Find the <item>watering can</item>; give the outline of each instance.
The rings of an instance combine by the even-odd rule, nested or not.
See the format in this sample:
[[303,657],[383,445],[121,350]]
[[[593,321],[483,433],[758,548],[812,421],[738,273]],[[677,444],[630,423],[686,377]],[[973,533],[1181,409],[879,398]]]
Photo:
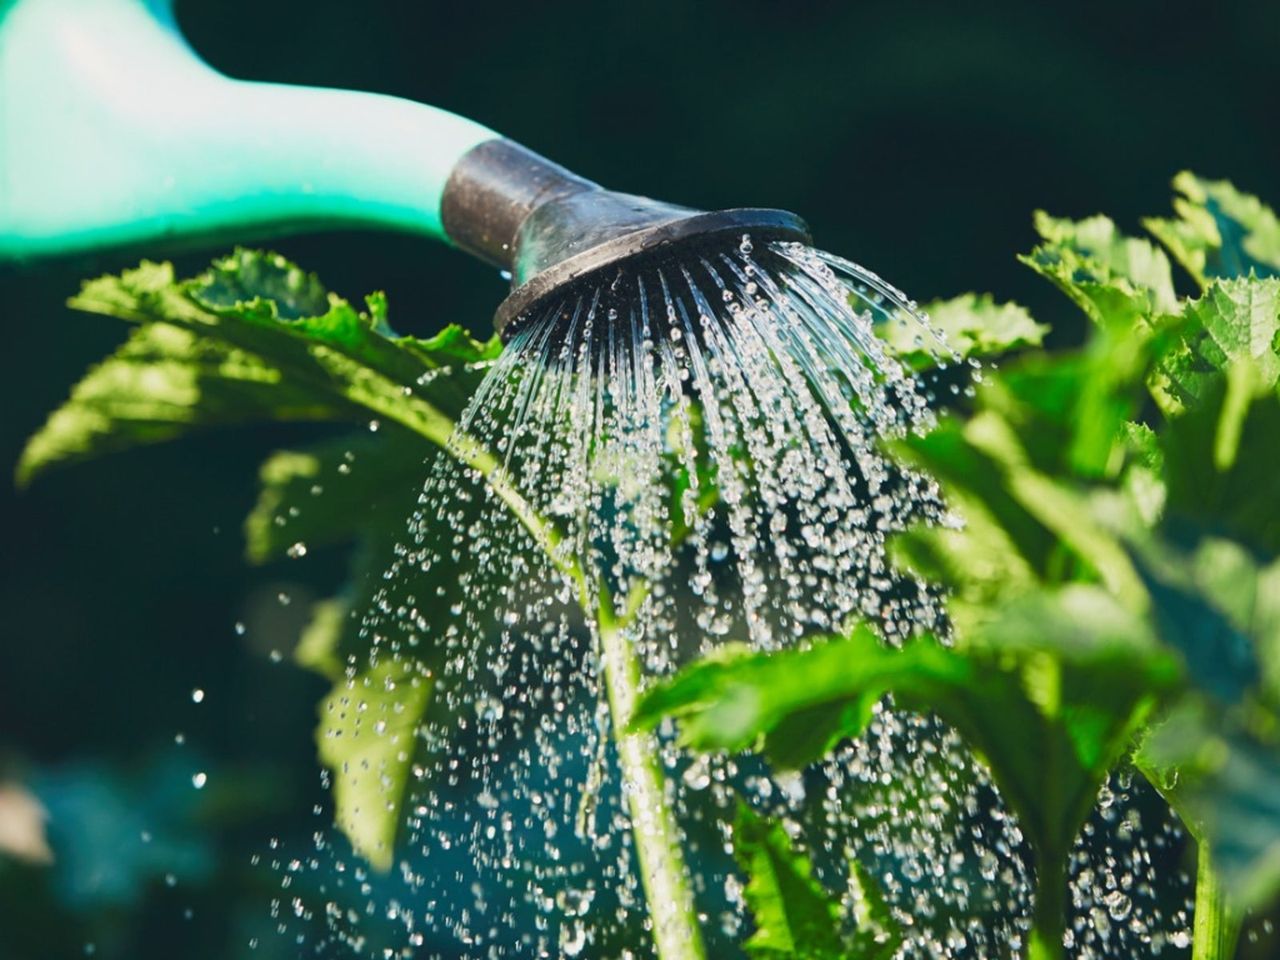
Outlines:
[[785,210],[739,209],[708,213],[605,189],[472,121],[438,108],[386,95],[234,80],[212,69],[183,41],[172,12],[172,0],[0,0],[0,260],[13,261],[109,248],[246,241],[308,229],[359,227],[404,231],[443,240],[512,273],[512,291],[494,319],[500,333],[551,296],[642,256],[660,256],[716,236],[748,232],[766,238],[808,241],[805,223]]

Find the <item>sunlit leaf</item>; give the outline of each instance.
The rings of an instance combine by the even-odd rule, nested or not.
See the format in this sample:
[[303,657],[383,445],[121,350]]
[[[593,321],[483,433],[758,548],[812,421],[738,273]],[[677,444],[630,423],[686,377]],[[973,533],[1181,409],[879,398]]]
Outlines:
[[1203,288],[1214,277],[1245,277],[1251,272],[1264,276],[1280,273],[1280,223],[1273,211],[1256,197],[1239,191],[1227,180],[1208,180],[1184,170],[1175,177],[1173,185],[1181,195],[1173,200],[1177,218],[1152,218],[1143,223]]
[[[1157,693],[1175,684],[1179,674],[1175,660],[1156,649],[1146,628],[1100,589],[1079,587],[1059,594],[1035,594],[988,617],[965,648],[948,649],[925,637],[897,649],[886,647],[864,626],[843,639],[770,655],[733,648],[696,662],[643,696],[632,723],[649,728],[666,715],[678,721],[681,739],[696,750],[760,750],[780,764],[796,765],[815,758],[840,740],[861,732],[880,698],[890,692],[901,707],[935,713],[956,727],[981,755],[1045,863],[1059,869],[1101,783],[1156,700]],[[791,737],[801,717],[803,751]],[[1043,791],[1045,781],[1056,784],[1051,796]]]
[[1035,225],[1044,242],[1020,260],[1056,285],[1102,329],[1130,330],[1152,316],[1177,310],[1177,297],[1173,287],[1169,261],[1162,251],[1147,241],[1123,236],[1110,219],[1099,215],[1079,222],[1055,218],[1041,211],[1036,214]]
[[465,366],[491,360],[501,348],[496,341],[480,345],[454,326],[428,340],[395,336],[387,324],[385,298],[371,295],[364,313],[324,290],[317,280],[276,255],[239,250],[193,280],[176,280],[171,265],[148,263],[119,275],[90,280],[70,304],[78,309],[108,315],[141,325],[118,351],[88,373],[67,402],[29,442],[16,471],[21,483],[50,466],[140,444],[174,438],[197,427],[280,420],[368,421],[374,417],[396,422],[436,443],[444,443],[476,380]]

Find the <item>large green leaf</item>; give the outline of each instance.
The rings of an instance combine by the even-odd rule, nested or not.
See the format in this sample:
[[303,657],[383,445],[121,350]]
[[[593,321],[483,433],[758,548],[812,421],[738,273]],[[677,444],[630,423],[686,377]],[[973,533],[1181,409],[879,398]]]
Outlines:
[[88,372],[73,389],[71,396],[29,441],[17,466],[17,480],[24,485],[49,466],[97,456],[132,446],[176,438],[200,426],[229,425],[273,419],[318,420],[350,418],[353,412],[345,405],[289,378],[279,364],[222,342],[208,339],[189,329],[155,321],[135,330],[116,352]]
[[16,471],[23,483],[50,466],[139,444],[173,438],[198,426],[281,420],[342,420],[356,422],[385,417],[437,443],[444,443],[476,380],[464,368],[493,358],[501,348],[496,340],[481,345],[455,326],[428,340],[395,336],[388,326],[385,297],[372,295],[363,313],[324,289],[316,279],[276,255],[239,250],[193,280],[177,280],[170,264],[146,263],[122,274],[89,281],[70,304],[78,309],[112,316],[140,325],[124,346],[87,374],[68,400],[29,442]]
[[1273,389],[1259,393],[1258,377],[1247,365],[1238,364],[1225,376],[1205,382],[1203,395],[1195,406],[1169,420],[1160,434],[1167,498],[1166,514],[1169,522],[1191,525],[1235,539],[1273,554],[1280,549],[1280,473],[1276,468],[1276,439],[1280,434],[1280,398]]
[[877,700],[891,692],[900,706],[936,713],[957,728],[982,755],[1041,858],[1043,870],[1060,869],[1099,786],[1162,691],[1173,687],[1180,673],[1175,659],[1157,649],[1146,627],[1100,588],[1076,587],[1062,592],[1031,594],[974,624],[974,641],[964,648],[947,648],[925,637],[897,649],[886,647],[864,626],[847,637],[777,654],[752,653],[740,648],[724,650],[693,664],[645,693],[632,724],[646,729],[667,715],[679,721],[681,741],[700,751],[761,749],[780,765],[795,766],[819,756],[839,740],[862,731]]
[[1184,170],[1175,177],[1173,185],[1181,195],[1173,201],[1177,219],[1149,218],[1143,223],[1196,280],[1205,288],[1213,277],[1244,277],[1252,273],[1264,276],[1280,273],[1280,223],[1273,211],[1256,197],[1239,191],[1229,182],[1204,179]]
[[[87,283],[72,305],[139,325],[122,348],[88,374],[25,449],[17,474],[24,481],[53,465],[147,442],[171,439],[197,427],[276,420],[382,421],[380,428],[304,450],[279,452],[263,464],[259,502],[245,524],[249,559],[258,562],[300,556],[326,545],[349,542],[357,546],[350,582],[339,596],[318,603],[297,650],[298,661],[324,674],[335,685],[324,703],[317,738],[321,759],[331,769],[337,820],[359,853],[380,869],[390,866],[419,728],[431,703],[429,680],[439,651],[416,648],[412,637],[386,636],[375,649],[358,620],[389,587],[382,575],[393,561],[421,487],[426,458],[449,438],[453,420],[480,379],[476,367],[498,355],[498,341],[480,344],[454,326],[427,340],[397,336],[388,324],[386,298],[372,294],[363,313],[325,290],[317,279],[275,255],[239,250],[193,280],[177,280],[169,264],[152,264]],[[458,589],[456,572],[418,577],[417,587],[438,592],[446,606]]]

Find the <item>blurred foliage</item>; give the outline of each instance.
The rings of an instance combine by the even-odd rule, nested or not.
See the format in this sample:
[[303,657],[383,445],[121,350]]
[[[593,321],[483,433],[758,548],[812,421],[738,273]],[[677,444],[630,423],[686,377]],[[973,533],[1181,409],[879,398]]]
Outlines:
[[931,368],[936,362],[938,338],[959,358],[992,356],[1025,347],[1041,345],[1047,326],[1035,322],[1024,308],[1015,303],[998,304],[990,294],[967,293],[947,300],[936,300],[922,306],[931,323],[927,329],[916,315],[901,310],[881,328],[881,335],[896,356],[912,370]]
[[[796,851],[781,823],[763,818],[741,801],[733,827],[734,854],[748,880],[743,894],[757,928],[743,945],[751,958],[773,958],[792,957],[801,960],[829,960],[850,956],[868,960],[887,960],[895,954],[902,942],[901,932],[889,912],[873,882],[853,861],[851,883],[857,890],[858,908],[848,924],[835,900],[811,877],[812,869],[807,857]],[[845,934],[844,926],[853,926],[852,933]]]

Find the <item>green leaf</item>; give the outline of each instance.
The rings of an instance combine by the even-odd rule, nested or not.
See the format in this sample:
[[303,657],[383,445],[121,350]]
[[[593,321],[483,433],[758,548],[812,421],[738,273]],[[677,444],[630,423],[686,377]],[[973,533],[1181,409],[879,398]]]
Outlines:
[[1276,470],[1275,438],[1280,435],[1280,399],[1273,390],[1258,395],[1256,376],[1238,368],[1233,375],[1205,381],[1203,398],[1193,407],[1169,420],[1160,434],[1167,491],[1167,522],[1189,525],[1236,540],[1272,554],[1280,549],[1280,471]]
[[1206,180],[1184,170],[1175,177],[1172,185],[1182,195],[1173,201],[1177,219],[1150,218],[1143,224],[1170,252],[1179,263],[1205,288],[1213,278],[1243,277],[1251,273],[1268,276],[1280,273],[1280,221],[1271,209],[1254,196],[1240,192],[1230,182]]
[[[427,678],[437,674],[441,651],[421,645],[411,623],[382,630],[376,650],[354,614],[373,609],[378,598],[399,607],[417,589],[447,606],[461,589],[456,569],[418,573],[411,588],[384,580],[419,494],[427,456],[448,441],[455,419],[480,380],[480,369],[502,349],[496,339],[480,344],[455,325],[426,340],[397,336],[389,324],[386,297],[373,293],[361,311],[324,289],[319,281],[277,255],[238,250],[192,280],[177,280],[169,264],[144,263],[137,269],[87,282],[71,305],[137,324],[128,342],[77,386],[70,400],[29,443],[17,471],[22,481],[53,465],[141,443],[170,439],[198,427],[287,419],[378,423],[379,431],[275,455],[264,465],[260,500],[246,523],[248,554],[256,563],[292,557],[335,543],[354,541],[358,546],[350,583],[341,595],[318,604],[298,648],[298,659],[335,682],[318,736],[322,759],[333,771],[339,823],[357,850],[385,869],[408,791],[413,735],[431,701]],[[352,694],[363,697],[368,713],[347,711]]]
[[909,709],[934,712],[957,728],[986,760],[997,783],[1044,861],[1060,866],[1100,784],[1153,704],[1157,693],[1177,682],[1177,662],[1153,647],[1148,631],[1101,589],[1080,587],[1065,592],[1038,594],[1003,608],[983,622],[969,646],[952,650],[924,637],[897,649],[883,647],[867,627],[858,627],[848,638],[774,654],[724,650],[691,665],[646,693],[639,703],[632,725],[647,729],[667,715],[679,721],[681,741],[698,750],[762,749],[769,757],[792,764],[816,758],[789,741],[795,717],[805,717],[804,745],[824,744],[825,749],[863,729],[874,704],[888,692]]
[[293,655],[294,661],[299,665],[312,670],[335,682],[342,676],[343,666],[340,656],[342,635],[351,615],[349,604],[344,598],[337,597],[319,601],[312,607],[310,620],[300,636]]
[[[764,751],[781,764],[798,767],[824,753],[845,737],[859,733],[870,718],[872,706],[898,682],[929,683],[935,675],[967,674],[963,664],[942,648],[930,643],[914,643],[899,651],[883,647],[868,627],[859,626],[847,640],[818,643],[804,650],[770,656],[736,644],[725,645],[649,690],[638,704],[632,723],[636,729],[653,727],[664,715],[680,719],[681,742],[700,750],[747,750],[762,742]],[[805,753],[786,737],[786,721],[799,714],[825,707],[833,709],[823,714],[825,726],[809,725],[807,736],[815,736]]]
[[1263,690],[1274,711],[1280,706],[1280,560],[1273,560],[1270,564],[1261,568],[1258,573],[1252,629],[1252,634],[1262,673]]
[[[1025,308],[1015,303],[998,304],[990,294],[967,293],[947,300],[932,301],[922,307],[931,322],[930,327],[924,326],[914,314],[899,310],[888,322],[876,326],[876,332],[888,345],[892,352],[911,369],[922,370],[935,366],[944,346],[961,358],[995,355],[1030,346],[1039,346],[1049,327],[1035,322]],[[939,344],[936,334],[941,334],[943,343]]]
[[896,955],[904,939],[901,927],[891,911],[878,884],[865,868],[855,859],[850,859],[850,886],[854,895],[853,912],[857,927],[853,943],[853,956],[859,960],[889,960]]
[[480,345],[454,326],[428,340],[394,336],[387,324],[385,297],[372,295],[363,314],[323,288],[316,279],[276,255],[242,250],[217,262],[201,277],[179,282],[168,264],[146,263],[134,270],[88,282],[70,305],[140,325],[123,347],[88,374],[23,451],[16,475],[24,483],[48,467],[143,443],[171,439],[198,427],[259,421],[302,420],[366,422],[375,417],[397,422],[433,442],[442,445],[479,378],[465,366],[489,361],[501,350],[496,340]]
[[743,892],[757,928],[744,945],[750,956],[768,958],[810,958],[817,960],[846,956],[841,938],[838,906],[812,876],[808,858],[795,852],[781,824],[763,819],[740,801],[733,834],[734,856],[749,879]]
[[1020,260],[1060,288],[1102,329],[1129,330],[1151,316],[1177,311],[1177,297],[1173,287],[1170,264],[1163,252],[1145,240],[1123,236],[1109,218],[1098,216],[1079,221],[1054,218],[1040,210],[1035,216],[1035,227],[1045,242]]
[[265,420],[331,420],[351,417],[351,411],[343,404],[289,378],[285,369],[275,362],[224,343],[202,337],[194,330],[157,322],[138,328],[115,353],[89,371],[73,389],[71,396],[27,443],[16,469],[17,482],[24,485],[48,467],[93,457],[139,445],[174,439],[202,426],[225,426]]
[[[947,417],[925,437],[910,436],[892,446],[895,452],[913,465],[939,479],[948,498],[981,507],[985,514],[979,522],[981,534],[992,544],[992,525],[997,525],[1039,580],[1048,584],[1076,576],[1097,577],[1131,604],[1142,604],[1143,589],[1124,550],[1115,536],[1098,523],[1081,491],[1033,467],[1014,427],[1004,417],[985,409],[964,422]],[[976,552],[985,558],[993,552],[989,545]]]
[[408,661],[397,658],[381,660],[351,679],[340,679],[321,705],[317,741],[321,759],[331,769],[336,820],[357,851],[377,869],[387,871],[393,862],[395,834],[401,821],[401,809],[423,718],[430,701],[433,684],[431,676]]
[[1188,700],[1148,734],[1134,760],[1170,803],[1198,842],[1206,844],[1227,897],[1239,909],[1260,908],[1270,903],[1280,891],[1280,747],[1222,718],[1200,701]]
[[1167,495],[1164,473],[1164,459],[1157,435],[1148,425],[1128,422],[1123,427],[1126,464],[1122,476],[1122,487],[1127,495],[1128,500],[1143,526],[1151,527],[1156,524],[1164,511]]
[[1188,304],[1186,312],[1211,338],[1224,359],[1218,364],[1220,370],[1235,364],[1246,363],[1256,368],[1264,385],[1274,389],[1280,376],[1280,357],[1276,350],[1277,337],[1280,333],[1280,279],[1260,279],[1250,278],[1211,281],[1201,299]]
[[[392,424],[376,433],[340,438],[300,451],[283,451],[272,456],[262,468],[260,499],[246,522],[248,556],[258,563],[297,555],[300,544],[308,556],[323,546],[351,541],[357,544],[347,585],[339,596],[317,603],[295,651],[295,661],[324,675],[334,685],[317,731],[321,761],[332,770],[338,824],[357,850],[379,869],[388,867],[405,805],[414,788],[409,768],[416,749],[426,749],[401,736],[392,744],[380,739],[375,717],[362,724],[361,750],[351,755],[351,731],[335,721],[334,705],[349,697],[354,675],[359,689],[386,678],[439,676],[444,653],[436,644],[422,641],[413,622],[397,619],[373,633],[362,627],[362,616],[381,605],[412,610],[417,596],[433,598],[425,618],[460,601],[464,588],[463,567],[442,564],[401,577],[383,576],[398,560],[397,544],[407,538],[407,521],[416,504],[427,469],[423,458],[440,454],[421,438]],[[401,685],[404,723],[421,723],[433,702],[414,685]],[[397,694],[389,692],[379,710],[396,710]]]
[[1150,541],[1135,546],[1134,557],[1152,599],[1153,615],[1161,640],[1184,656],[1191,682],[1226,702],[1240,702],[1260,680],[1260,668],[1248,633],[1253,625],[1259,570],[1241,546],[1230,541],[1205,537],[1188,553],[1165,541]]
[[300,544],[307,552],[320,546],[357,540],[373,531],[401,532],[426,474],[425,462],[432,448],[410,432],[392,425],[376,433],[343,437],[299,451],[282,451],[272,455],[260,468],[260,491],[257,503],[245,521],[246,549],[251,562],[262,563],[286,556]]

